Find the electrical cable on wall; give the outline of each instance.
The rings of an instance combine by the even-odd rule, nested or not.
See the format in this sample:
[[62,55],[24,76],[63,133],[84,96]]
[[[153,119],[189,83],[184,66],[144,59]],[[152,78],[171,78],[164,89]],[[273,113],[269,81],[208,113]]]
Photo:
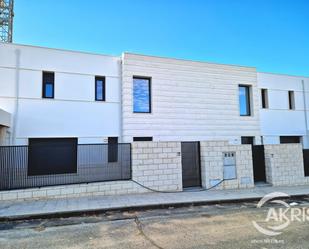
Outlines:
[[[132,179],[131,181],[132,181],[138,185],[150,191],[160,193],[179,193],[179,191],[164,191],[153,189],[142,184]],[[198,192],[207,191],[212,189],[218,186],[226,180],[224,179],[223,179],[211,187],[209,188],[202,188],[197,190],[193,190],[189,192]]]

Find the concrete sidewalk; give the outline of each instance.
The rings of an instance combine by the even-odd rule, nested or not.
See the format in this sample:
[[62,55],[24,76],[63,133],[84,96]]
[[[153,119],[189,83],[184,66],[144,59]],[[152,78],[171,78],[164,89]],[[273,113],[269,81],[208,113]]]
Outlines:
[[261,186],[249,189],[235,190],[221,190],[199,191],[188,191],[176,193],[155,193],[109,196],[84,197],[76,198],[51,199],[28,201],[2,201],[0,204],[0,220],[14,220],[26,218],[31,218],[59,216],[76,215],[92,212],[97,212],[111,210],[118,210],[140,208],[144,208],[168,206],[188,205],[195,204],[210,204],[222,202],[230,202],[252,200],[258,200],[268,193],[275,192],[282,192],[292,196],[304,196],[309,195],[309,185],[304,186],[282,187]]

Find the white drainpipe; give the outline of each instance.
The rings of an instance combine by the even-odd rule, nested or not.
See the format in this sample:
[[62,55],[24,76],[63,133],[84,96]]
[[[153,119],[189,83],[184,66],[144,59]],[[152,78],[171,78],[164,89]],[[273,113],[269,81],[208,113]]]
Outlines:
[[10,142],[11,145],[16,144],[16,133],[18,121],[19,103],[19,94],[20,76],[20,71],[19,73],[20,67],[20,50],[18,49],[15,50],[16,60],[15,79],[15,103],[13,115],[12,131]]
[[308,133],[308,120],[307,116],[306,103],[306,97],[305,88],[305,84],[304,80],[302,80],[302,84],[303,96],[304,114],[305,122],[305,130],[306,144],[307,146],[305,147],[307,147],[309,143],[308,138],[309,140]]

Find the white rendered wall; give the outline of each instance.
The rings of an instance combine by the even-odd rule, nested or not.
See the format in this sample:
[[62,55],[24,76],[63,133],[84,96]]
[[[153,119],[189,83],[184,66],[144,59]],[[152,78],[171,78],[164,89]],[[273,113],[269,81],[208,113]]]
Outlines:
[[[268,95],[269,109],[262,109],[260,100],[260,117],[261,131],[263,138],[264,144],[276,144],[280,143],[279,136],[303,136],[304,147],[308,147],[307,129],[309,124],[307,119],[307,124],[306,126],[305,109],[307,113],[307,117],[309,117],[309,78],[275,74],[265,73],[258,73],[258,86],[261,90],[263,88],[268,90]],[[295,110],[289,110],[288,101],[288,91],[294,91],[295,99]],[[304,108],[304,93],[305,94],[306,108]],[[304,91],[303,90],[302,81],[304,81]]]
[[[254,136],[260,140],[259,119],[259,97],[258,93],[255,68],[197,62],[165,58],[138,55],[125,53],[123,57],[123,91],[122,95],[123,107],[123,137],[125,142],[130,142],[134,136],[152,136],[155,141],[180,141],[228,140],[239,145],[241,136]],[[133,113],[133,76],[144,76],[152,78],[151,94],[152,98],[152,113],[148,114],[138,113]],[[239,113],[239,99],[238,88],[239,84],[252,85],[252,104],[253,115],[249,117],[241,117]]]
[[[80,143],[103,142],[110,136],[120,136],[120,65],[120,57],[116,57],[69,51],[11,44],[0,44],[0,108],[12,114],[12,120],[10,130],[12,136],[16,130],[12,143],[17,144],[27,144],[28,137],[78,137]],[[55,94],[54,99],[42,99],[42,71],[55,71]],[[106,77],[106,102],[95,101],[95,75]],[[18,101],[16,99],[16,88],[19,84]]]

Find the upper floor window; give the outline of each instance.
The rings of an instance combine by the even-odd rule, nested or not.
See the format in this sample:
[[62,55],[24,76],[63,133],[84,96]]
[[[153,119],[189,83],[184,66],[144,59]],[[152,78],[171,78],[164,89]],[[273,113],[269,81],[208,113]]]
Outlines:
[[290,110],[294,110],[295,108],[295,100],[294,91],[289,91],[288,93],[289,107]]
[[269,108],[268,101],[268,90],[266,89],[261,89],[261,96],[262,104],[262,108],[266,109]]
[[151,80],[150,78],[142,77],[133,77],[133,112],[136,113],[151,113]]
[[42,80],[43,78],[42,87],[42,97],[45,98],[54,98],[54,72],[43,72],[43,75]]
[[105,77],[100,76],[96,76],[95,79],[95,100],[98,101],[105,101]]
[[239,85],[239,104],[240,116],[250,116],[251,114],[250,96],[250,86],[243,85]]

